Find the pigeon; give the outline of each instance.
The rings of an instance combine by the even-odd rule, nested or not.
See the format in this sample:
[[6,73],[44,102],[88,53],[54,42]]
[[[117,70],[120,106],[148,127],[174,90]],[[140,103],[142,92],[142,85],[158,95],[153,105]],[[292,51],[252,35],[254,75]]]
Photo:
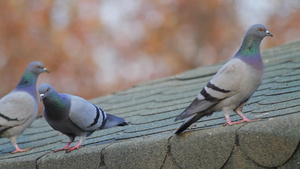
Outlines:
[[18,145],[16,140],[21,133],[33,122],[37,115],[38,109],[37,93],[36,88],[37,79],[40,74],[44,72],[49,72],[44,66],[41,62],[34,61],[30,63],[27,67],[20,81],[16,87],[7,95],[0,99],[0,137],[7,137],[11,140],[11,144],[17,149],[11,153],[23,152],[30,150],[30,148],[24,149],[20,149]]
[[[246,118],[242,113],[243,107],[251,96],[262,82],[264,71],[264,67],[260,52],[260,44],[264,37],[269,36],[273,37],[273,35],[268,31],[264,25],[260,24],[255,24],[248,29],[241,46],[237,53],[233,57],[233,58],[220,68],[213,78],[210,80],[193,101],[174,121],[186,119],[175,133],[175,134],[179,134],[188,128],[192,124],[204,116],[209,116],[218,111],[223,111],[227,122],[223,125],[233,125],[245,122],[252,121],[252,120]],[[229,115],[233,111],[243,119],[237,122],[231,122]]]
[[[40,94],[40,99],[44,105],[43,115],[46,120],[52,128],[68,136],[70,141],[62,148],[54,151],[54,152],[65,150],[69,152],[80,148],[82,143],[86,137],[90,136],[95,130],[105,129],[116,126],[123,126],[127,125],[124,119],[119,117],[108,114],[102,109],[96,105],[95,105],[80,97],[68,94],[62,93],[58,93],[53,89],[51,85],[47,84],[43,84],[39,86],[38,90]],[[74,140],[76,136],[79,136],[79,142],[73,147],[68,147]]]

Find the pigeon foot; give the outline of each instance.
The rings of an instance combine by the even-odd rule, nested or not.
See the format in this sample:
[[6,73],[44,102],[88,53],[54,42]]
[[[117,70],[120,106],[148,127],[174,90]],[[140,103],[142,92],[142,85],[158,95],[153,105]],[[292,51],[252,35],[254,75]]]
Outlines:
[[13,154],[21,152],[25,152],[29,150],[31,150],[31,148],[23,149],[17,148],[15,151],[11,152]]

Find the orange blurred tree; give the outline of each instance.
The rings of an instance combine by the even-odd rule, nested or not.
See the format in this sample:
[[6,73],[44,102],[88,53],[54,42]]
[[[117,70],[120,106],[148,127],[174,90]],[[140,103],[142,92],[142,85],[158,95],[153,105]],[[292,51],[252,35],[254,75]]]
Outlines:
[[[50,83],[60,92],[64,92],[82,96],[88,99],[119,90],[127,88],[138,82],[162,77],[178,73],[195,67],[228,59],[236,52],[246,31],[240,21],[248,18],[240,18],[239,13],[234,8],[236,1],[210,0],[201,1],[195,0],[188,1],[182,0],[155,0],[151,1],[145,0],[136,1],[120,0],[72,0],[67,1],[55,0],[13,0],[11,1],[0,1],[0,74],[1,78],[0,85],[0,95],[2,96],[14,88],[28,63],[34,60],[42,61],[52,73],[41,76],[38,83]],[[283,15],[275,11],[268,17],[266,24],[275,37],[264,42],[264,47],[269,47],[281,44],[292,39],[300,38],[298,20],[300,16],[299,3],[294,4],[279,0],[277,7],[283,6],[288,9],[293,9]]]

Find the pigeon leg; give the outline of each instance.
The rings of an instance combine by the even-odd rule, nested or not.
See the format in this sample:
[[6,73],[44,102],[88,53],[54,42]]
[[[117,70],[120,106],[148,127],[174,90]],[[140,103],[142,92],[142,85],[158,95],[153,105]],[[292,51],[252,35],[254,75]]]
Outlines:
[[240,114],[237,114],[244,120],[239,121],[242,123],[243,122],[247,122],[261,120],[259,119],[249,119],[245,117],[241,112]]
[[[237,109],[235,109],[236,114],[238,114],[242,119],[243,120],[239,121],[241,123],[245,122],[256,121],[260,119],[249,119],[245,117],[242,113],[243,107],[244,106],[246,102],[244,102],[244,103],[240,105]],[[236,123],[239,124],[237,121]]]
[[233,122],[232,123],[230,119],[228,114],[227,118],[225,114],[225,117],[227,121],[225,124],[222,125],[224,126],[228,125],[226,124],[231,125],[240,124],[245,122],[256,121],[259,119],[254,119],[252,120],[247,118],[242,114],[243,106],[244,106],[246,102],[244,102],[244,103],[239,106],[239,107],[234,110],[235,111],[237,115],[239,115],[242,119],[241,121]]
[[56,152],[64,150],[69,149],[69,145],[74,141],[75,137],[69,136],[68,136],[70,140],[63,148],[55,150],[54,152]]
[[31,149],[31,148],[24,149],[20,149],[18,146],[18,145],[15,146],[16,150],[10,153],[12,153],[12,154],[20,152],[25,152]]
[[235,122],[232,122],[229,117],[226,117],[227,122],[222,125],[222,126],[226,126],[228,123],[229,126],[237,124],[240,124],[244,122],[255,121],[257,120],[252,120],[248,119],[243,115],[240,116],[244,119],[243,120]]
[[75,146],[67,149],[66,152],[70,152],[76,149],[78,149],[82,147],[80,146],[82,142],[83,141],[79,141]]
[[229,115],[232,111],[232,109],[223,109],[224,114],[227,122],[222,125],[223,127],[227,125],[228,123],[228,125],[232,125],[235,123],[233,122],[232,122],[229,116]]
[[228,121],[224,124],[222,125],[225,126],[228,124],[230,127],[232,125],[244,123],[245,122],[254,121],[256,120],[251,120],[246,118],[246,117],[242,115],[241,118],[242,116],[243,120],[235,122],[231,122],[230,118],[229,117],[225,119]]
[[54,152],[56,152],[68,149],[70,144],[74,141],[72,141],[70,140],[63,148],[55,150]]
[[85,138],[85,136],[80,136],[80,138],[77,144],[73,147],[67,149],[66,151],[67,153],[73,151],[73,150],[81,148],[83,146],[80,146],[83,141]]
[[225,116],[227,122],[222,125],[223,127],[227,125],[228,123],[229,126],[242,123],[241,121],[237,122],[232,122],[229,116]]
[[24,152],[30,150],[31,148],[24,149],[20,149],[16,142],[16,138],[18,137],[12,137],[10,138],[12,145],[17,149],[15,151],[11,152],[12,154],[20,152]]

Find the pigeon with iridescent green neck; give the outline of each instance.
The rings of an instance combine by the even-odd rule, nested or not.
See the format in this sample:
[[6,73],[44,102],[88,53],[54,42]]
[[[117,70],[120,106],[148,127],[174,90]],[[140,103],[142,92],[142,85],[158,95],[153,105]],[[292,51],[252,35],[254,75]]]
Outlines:
[[[233,58],[220,68],[220,69],[201,91],[194,100],[174,121],[186,119],[176,132],[175,134],[178,134],[182,132],[195,122],[204,116],[208,116],[217,111],[223,111],[227,122],[223,125],[232,125],[241,123],[251,121],[242,114],[242,110],[247,101],[259,86],[262,82],[264,71],[264,67],[260,51],[260,44],[264,37],[269,36],[274,36],[266,29],[265,25],[257,24],[250,27],[247,32],[240,48]],[[231,122],[229,115],[233,111],[243,119],[241,121],[235,122]]]
[[20,81],[14,90],[2,98],[0,100],[0,137],[6,137],[10,138],[11,144],[17,149],[11,153],[22,152],[30,149],[20,149],[18,145],[16,140],[19,135],[33,122],[37,115],[38,109],[37,93],[36,88],[37,79],[40,73],[47,72],[48,71],[41,62],[31,62],[27,67]]
[[[102,109],[95,105],[80,97],[68,94],[60,93],[62,94],[57,93],[49,84],[43,84],[39,86],[38,90],[40,94],[40,100],[42,100],[44,105],[44,109],[43,114],[46,120],[52,128],[59,131],[64,134],[68,136],[70,140],[64,147],[55,151],[65,150],[69,152],[80,148],[80,146],[86,137],[90,136],[94,131],[108,128],[116,126],[122,126],[127,125],[124,119],[119,117],[108,114]],[[79,136],[79,141],[74,147],[68,147],[74,140],[76,136]]]

